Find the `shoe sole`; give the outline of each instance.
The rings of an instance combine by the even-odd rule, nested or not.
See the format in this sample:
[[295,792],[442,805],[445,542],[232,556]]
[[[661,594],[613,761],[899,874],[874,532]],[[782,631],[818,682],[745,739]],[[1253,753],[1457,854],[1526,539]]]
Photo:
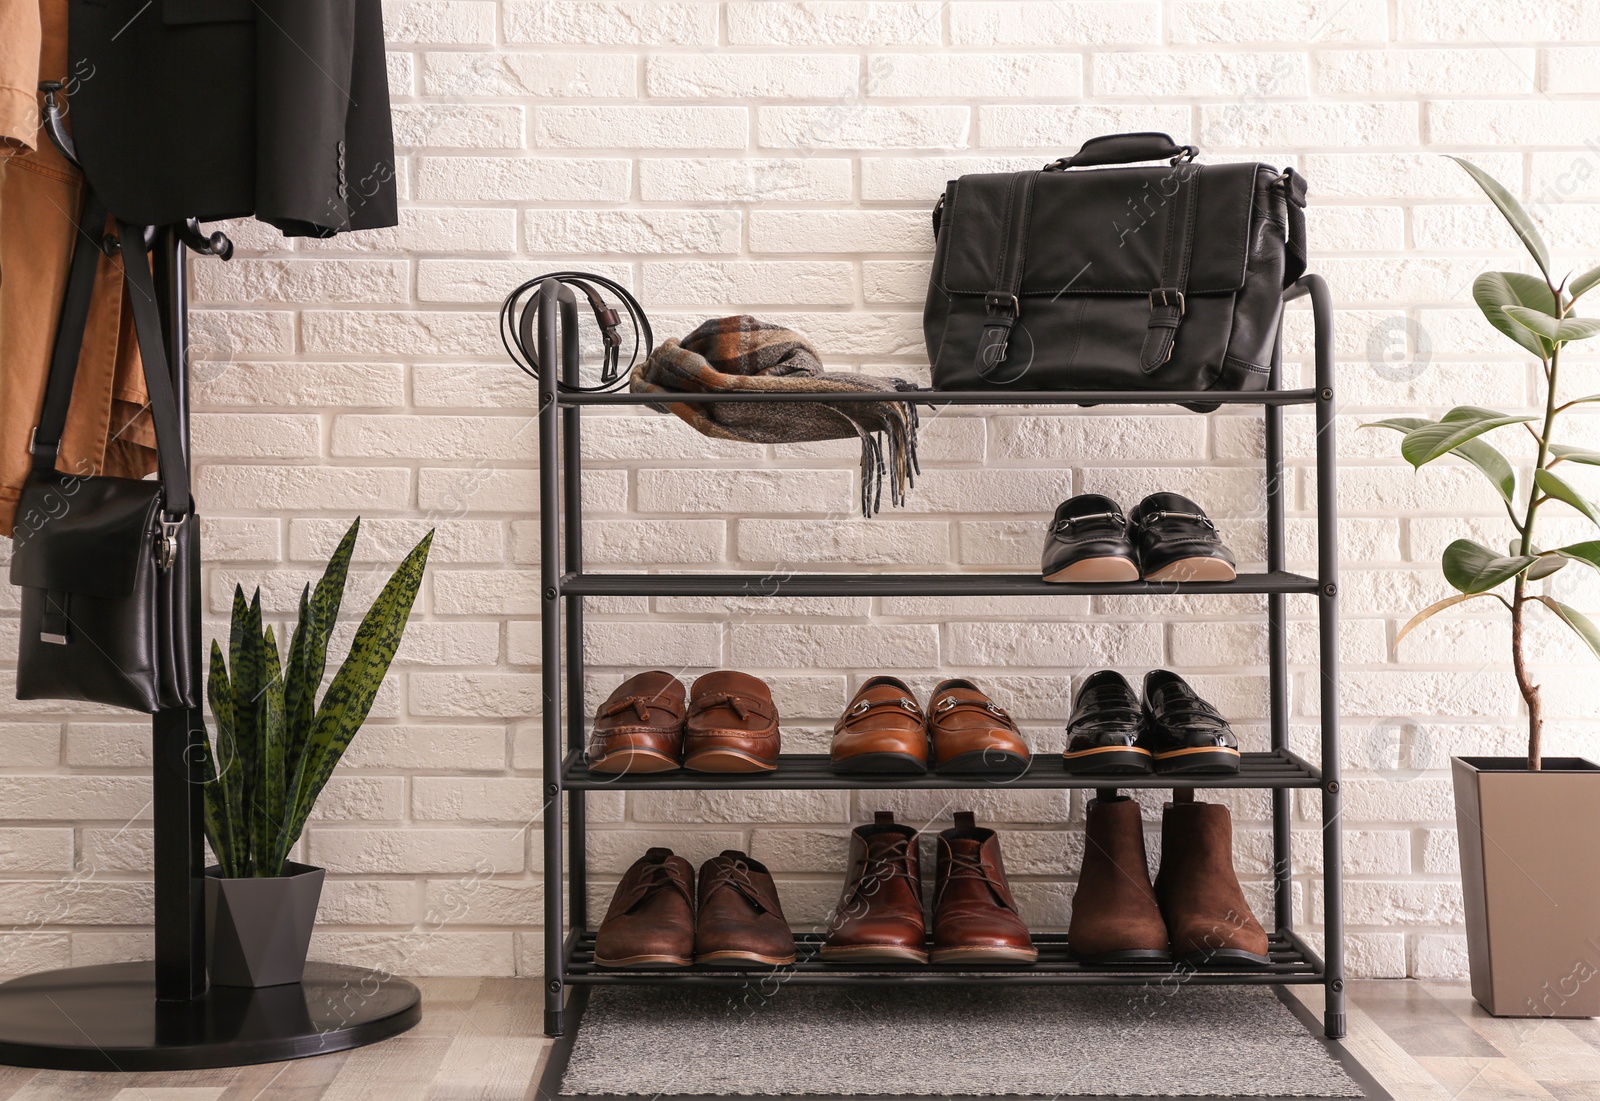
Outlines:
[[688,966],[693,962],[690,958],[673,956],[662,954],[644,954],[615,960],[602,958],[596,954],[593,962],[598,966],[615,968],[641,966]]
[[1240,769],[1240,753],[1236,750],[1207,747],[1195,747],[1163,753],[1154,753],[1154,770],[1161,774],[1188,773],[1237,773]]
[[1124,557],[1108,556],[1079,560],[1043,577],[1044,582],[1057,583],[1101,583],[1134,581],[1139,580],[1139,569],[1133,561]]
[[935,771],[938,775],[999,776],[1015,777],[1024,774],[1030,766],[1032,759],[1009,751],[978,750],[962,754],[936,766]]
[[681,767],[679,761],[665,754],[650,750],[635,748],[625,748],[613,752],[589,765],[589,771],[610,774],[650,774],[676,770]]
[[1038,949],[1023,949],[980,946],[971,946],[936,950],[931,953],[930,960],[932,964],[989,963],[1012,963],[1023,965],[1037,963]]
[[766,761],[751,754],[729,749],[708,749],[695,753],[684,760],[683,767],[690,770],[717,773],[747,773],[776,771],[776,763]]
[[1072,952],[1072,958],[1079,963],[1090,967],[1137,964],[1170,965],[1172,961],[1170,951],[1162,949],[1128,949],[1090,955],[1082,955]]
[[1223,582],[1235,580],[1237,576],[1236,568],[1224,559],[1206,556],[1178,559],[1156,571],[1144,575],[1145,580],[1155,582],[1188,581]]
[[830,772],[838,774],[912,775],[923,775],[928,771],[926,762],[908,754],[886,752],[858,754],[847,758],[830,760]]
[[697,954],[694,961],[698,964],[719,965],[742,964],[751,964],[774,967],[794,964],[797,956],[792,952],[786,956],[769,956],[751,952],[735,950],[723,950],[715,952]]
[[1230,966],[1243,967],[1266,966],[1272,962],[1269,956],[1255,954],[1241,949],[1217,949],[1193,953],[1180,958],[1179,962],[1185,965],[1197,967],[1207,967]]
[[1063,753],[1064,771],[1075,774],[1104,775],[1148,774],[1153,771],[1153,757],[1149,750],[1123,746],[1111,746]]
[[909,963],[927,964],[929,956],[926,951],[894,946],[852,946],[830,947],[825,945],[819,951],[819,956],[825,961],[858,962]]

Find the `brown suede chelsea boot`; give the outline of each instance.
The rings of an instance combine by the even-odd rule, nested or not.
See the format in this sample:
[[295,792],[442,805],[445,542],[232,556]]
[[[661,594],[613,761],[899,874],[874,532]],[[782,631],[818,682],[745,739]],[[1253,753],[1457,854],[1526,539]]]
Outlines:
[[597,966],[663,966],[688,965],[693,961],[695,938],[694,901],[694,871],[691,863],[666,848],[656,847],[650,849],[623,875],[597,933],[594,959]]
[[1231,817],[1226,805],[1178,800],[1166,805],[1163,818],[1161,866],[1154,887],[1168,930],[1173,958],[1197,965],[1264,965],[1270,963],[1268,936],[1251,911],[1235,874],[1232,857]]
[[1073,902],[1067,941],[1074,958],[1089,964],[1169,962],[1168,933],[1149,876],[1139,803],[1130,798],[1105,790],[1088,804],[1084,855]]
[[768,869],[742,852],[727,850],[703,864],[699,872],[698,907],[695,936],[696,963],[782,965],[795,962],[795,941],[780,906],[776,888]]
[[927,963],[926,930],[922,903],[918,835],[913,827],[895,824],[892,812],[876,812],[874,823],[853,829],[846,882],[827,937],[819,953],[825,961],[869,961],[891,963]]
[[954,814],[954,827],[939,834],[933,914],[933,949],[930,960],[937,964],[985,963],[1026,964],[1035,962],[1039,954],[1021,917],[1006,878],[997,835],[992,829],[976,827],[973,812],[961,811]]

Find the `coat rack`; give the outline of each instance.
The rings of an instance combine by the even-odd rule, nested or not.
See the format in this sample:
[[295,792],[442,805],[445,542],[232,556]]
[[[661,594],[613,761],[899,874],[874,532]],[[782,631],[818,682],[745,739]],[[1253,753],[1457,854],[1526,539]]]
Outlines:
[[[258,989],[207,985],[202,788],[203,714],[198,707],[163,710],[153,714],[154,960],[68,968],[26,976],[0,984],[0,1064],[63,1070],[137,1071],[215,1068],[291,1059],[361,1047],[404,1031],[420,1020],[420,990],[382,970],[308,962],[302,982]],[[194,218],[183,223],[153,228],[152,269],[182,426],[181,453],[192,465],[189,428],[187,252],[228,260],[234,248],[224,233],[203,234]],[[45,129],[68,162],[79,164],[55,99],[63,85],[50,81],[39,86],[45,94]],[[191,563],[191,660],[202,670],[199,555]]]

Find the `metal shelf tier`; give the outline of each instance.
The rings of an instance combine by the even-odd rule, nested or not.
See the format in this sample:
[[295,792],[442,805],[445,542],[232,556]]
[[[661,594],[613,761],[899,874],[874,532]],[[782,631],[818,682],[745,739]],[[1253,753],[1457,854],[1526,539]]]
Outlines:
[[578,752],[569,753],[564,764],[562,786],[569,790],[745,790],[818,789],[964,789],[991,790],[1011,788],[1179,788],[1230,789],[1315,788],[1321,786],[1321,771],[1289,751],[1243,753],[1239,774],[1084,776],[1067,773],[1060,755],[1047,752],[1034,757],[1027,772],[1015,777],[942,776],[931,773],[920,776],[888,776],[836,774],[831,771],[827,754],[797,754],[780,756],[777,770],[763,773],[703,773],[686,770],[630,775],[591,772]]
[[797,963],[778,967],[711,966],[611,968],[594,964],[595,933],[586,929],[570,941],[566,957],[566,975],[570,983],[594,985],[641,984],[744,984],[754,981],[809,984],[962,983],[1020,984],[1037,983],[1088,985],[1166,983],[1227,984],[1321,984],[1325,975],[1322,959],[1295,934],[1282,932],[1270,934],[1269,965],[1249,967],[1166,964],[1092,966],[1072,959],[1065,934],[1035,934],[1033,939],[1041,955],[1032,965],[992,966],[984,969],[947,965],[827,963],[816,956],[825,935],[818,933],[797,935]]
[[[1272,965],[1260,969],[1170,966],[1098,968],[1072,961],[1063,935],[1039,935],[1040,962],[1021,968],[868,967],[825,964],[812,958],[818,937],[802,936],[802,963],[775,971],[786,981],[821,984],[946,982],[1090,984],[1223,983],[1318,984],[1325,988],[1324,1031],[1330,1040],[1345,1036],[1341,806],[1339,741],[1335,406],[1332,302],[1324,280],[1308,274],[1286,292],[1285,301],[1309,296],[1313,313],[1315,376],[1311,388],[1280,389],[1282,334],[1274,351],[1267,390],[1255,392],[1172,392],[904,391],[896,393],[590,394],[561,391],[552,368],[539,379],[540,628],[544,795],[543,823],[545,1030],[552,1037],[573,1030],[592,986],[634,983],[743,983],[775,972],[732,968],[597,969],[588,900],[587,794],[605,790],[941,789],[1052,788],[1256,788],[1271,791],[1273,913],[1259,915],[1271,933]],[[586,598],[614,596],[1029,596],[1263,594],[1266,618],[1270,752],[1245,754],[1240,774],[1228,776],[1077,777],[1066,774],[1059,755],[1041,754],[1023,776],[1001,781],[980,778],[836,776],[820,754],[785,755],[773,773],[735,776],[683,772],[614,777],[590,773],[582,758],[587,735],[584,619]],[[1264,428],[1266,570],[1223,583],[1049,584],[1035,574],[796,572],[776,569],[733,573],[590,573],[584,567],[582,415],[587,409],[682,404],[882,401],[887,397],[929,406],[970,408],[1094,406],[1260,407]],[[1317,564],[1314,577],[1286,570],[1284,406],[1309,406],[1315,418]],[[1315,602],[1320,675],[1312,684],[1322,744],[1312,762],[1289,750],[1288,600],[1293,595]],[[1319,792],[1322,854],[1322,959],[1297,934],[1291,841],[1295,789]],[[577,351],[559,330],[558,286],[549,281],[539,289],[539,362],[554,366],[561,350]],[[562,360],[561,381],[578,382],[576,358]],[[1040,502],[1041,516],[1056,503]]]

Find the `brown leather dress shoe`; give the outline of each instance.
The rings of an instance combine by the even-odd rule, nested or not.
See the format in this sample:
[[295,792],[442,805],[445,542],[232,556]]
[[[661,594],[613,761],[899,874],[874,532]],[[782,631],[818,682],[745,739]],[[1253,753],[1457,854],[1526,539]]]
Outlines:
[[1107,794],[1088,803],[1084,856],[1074,896],[1067,945],[1076,959],[1086,964],[1161,963],[1170,961],[1168,932],[1149,877],[1139,803],[1127,797]]
[[909,687],[902,680],[887,676],[876,676],[864,683],[834,726],[829,767],[836,773],[857,773],[909,775],[925,773],[927,769],[928,735],[925,716]]
[[1182,801],[1167,804],[1163,819],[1161,864],[1154,887],[1167,927],[1173,957],[1195,965],[1264,965],[1270,963],[1268,936],[1249,908],[1232,863],[1231,817],[1225,805]]
[[590,770],[605,773],[653,773],[680,768],[686,705],[683,684],[670,673],[655,670],[634,675],[618,686],[598,709],[587,749]]
[[696,963],[724,964],[745,963],[779,966],[795,962],[795,940],[782,912],[776,889],[767,868],[740,851],[728,850],[702,864],[699,875],[699,904],[695,936]]
[[761,679],[743,673],[723,670],[706,674],[697,679],[691,688],[685,734],[684,768],[709,772],[751,772],[775,770],[780,749],[779,719],[768,687]]
[[1017,775],[1027,770],[1030,760],[1030,752],[1011,716],[967,679],[951,679],[938,684],[930,699],[928,725],[936,773],[971,775]]
[[920,875],[920,858],[916,829],[895,823],[892,812],[876,812],[873,823],[852,830],[848,870],[844,889],[820,955],[824,961],[845,962],[926,963],[928,959]]
[[694,871],[692,865],[666,848],[656,847],[650,849],[623,875],[597,933],[594,960],[597,965],[615,967],[649,965],[656,966],[689,965],[693,959],[695,935],[694,904]]
[[954,815],[955,826],[939,835],[933,915],[933,950],[930,957],[934,964],[985,963],[1034,963],[1039,956],[1007,883],[997,835],[992,829],[976,827],[973,812],[961,811]]

